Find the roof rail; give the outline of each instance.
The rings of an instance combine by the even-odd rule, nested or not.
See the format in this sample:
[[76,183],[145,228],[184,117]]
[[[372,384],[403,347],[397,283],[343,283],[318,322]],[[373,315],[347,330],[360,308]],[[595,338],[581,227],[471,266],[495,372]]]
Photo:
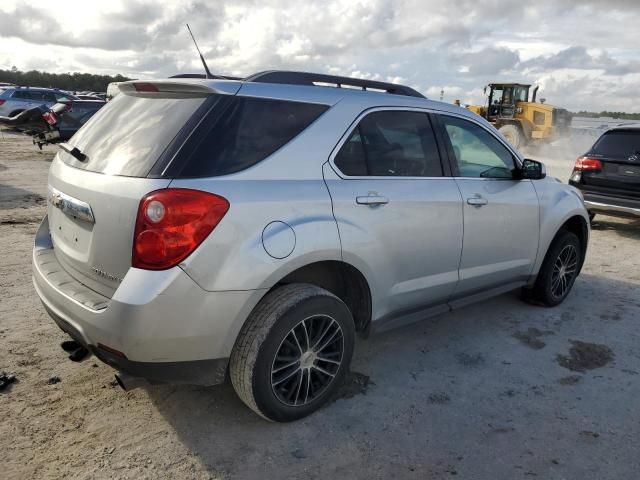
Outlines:
[[304,72],[271,70],[257,73],[243,79],[248,82],[288,84],[300,85],[319,86],[335,85],[337,88],[348,87],[359,87],[363,90],[381,91],[392,94],[423,98],[427,98],[422,94],[411,88],[406,86],[392,83],[361,79],[339,76]]

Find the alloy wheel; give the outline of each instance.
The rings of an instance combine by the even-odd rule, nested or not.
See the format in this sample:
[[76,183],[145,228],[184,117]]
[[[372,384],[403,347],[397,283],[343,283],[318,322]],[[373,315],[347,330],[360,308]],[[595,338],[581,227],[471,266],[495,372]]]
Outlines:
[[551,279],[551,293],[556,299],[565,297],[577,273],[578,253],[575,245],[566,245],[560,252],[554,264]]
[[324,392],[334,379],[340,368],[344,352],[344,339],[342,329],[337,321],[328,315],[316,315],[304,319],[294,326],[283,339],[276,353],[271,369],[271,382],[272,388],[278,400],[289,406],[302,406],[310,403]]

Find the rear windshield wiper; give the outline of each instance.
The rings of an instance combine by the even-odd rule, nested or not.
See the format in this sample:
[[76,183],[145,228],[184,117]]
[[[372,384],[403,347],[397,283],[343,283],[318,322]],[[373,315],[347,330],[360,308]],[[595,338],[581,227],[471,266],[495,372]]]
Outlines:
[[62,150],[71,155],[78,160],[82,162],[86,160],[86,158],[87,158],[85,154],[81,152],[81,150],[76,147],[71,146],[67,143],[60,143],[59,146]]

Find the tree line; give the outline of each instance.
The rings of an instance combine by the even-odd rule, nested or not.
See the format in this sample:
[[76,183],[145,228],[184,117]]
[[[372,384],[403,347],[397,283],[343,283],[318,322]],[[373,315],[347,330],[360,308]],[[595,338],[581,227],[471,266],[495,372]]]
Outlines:
[[82,91],[105,92],[109,83],[126,81],[130,79],[119,74],[114,76],[74,72],[57,74],[33,70],[25,72],[19,71],[14,67],[9,70],[0,69],[0,82],[12,83],[17,85],[38,87],[55,88],[71,91]]
[[640,113],[615,112],[607,111],[595,112],[583,111],[579,111],[574,115],[581,117],[593,118],[606,117],[610,117],[614,119],[629,120],[640,120]]

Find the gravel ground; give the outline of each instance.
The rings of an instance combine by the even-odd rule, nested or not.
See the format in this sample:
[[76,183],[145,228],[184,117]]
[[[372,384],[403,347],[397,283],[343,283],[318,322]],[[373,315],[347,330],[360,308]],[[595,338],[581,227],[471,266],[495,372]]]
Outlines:
[[[516,294],[509,294],[357,343],[351,378],[339,400],[307,419],[288,425],[267,423],[242,405],[229,385],[207,388],[158,386],[126,393],[113,384],[113,371],[93,358],[74,364],[57,345],[66,338],[47,317],[31,286],[30,262],[32,239],[44,210],[47,171],[55,146],[41,153],[25,138],[0,132],[0,370],[16,373],[18,381],[0,393],[0,478],[156,479],[205,478],[373,478],[566,479],[592,478],[605,479],[636,478],[640,468],[637,441],[640,436],[640,288],[640,222],[598,216],[585,267],[566,303],[549,310],[520,302]],[[575,156],[547,162],[550,173],[566,179]]]

